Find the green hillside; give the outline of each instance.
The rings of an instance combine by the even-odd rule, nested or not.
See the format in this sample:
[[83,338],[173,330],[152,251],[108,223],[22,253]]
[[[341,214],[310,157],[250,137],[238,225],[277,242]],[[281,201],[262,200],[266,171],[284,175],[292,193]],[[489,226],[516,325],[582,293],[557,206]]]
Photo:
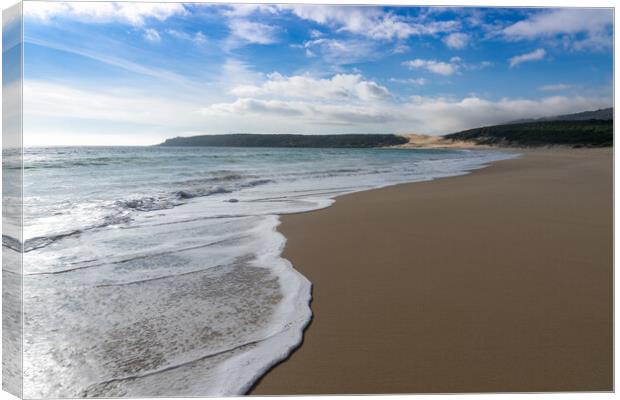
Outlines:
[[565,120],[541,121],[500,125],[477,128],[446,135],[446,139],[471,141],[477,144],[488,145],[517,146],[529,146],[566,145],[578,147],[601,147],[613,145],[613,120],[606,120],[593,119],[589,120]]
[[526,119],[508,122],[510,124],[531,122],[552,121],[576,121],[599,120],[613,120],[613,108],[606,108],[592,111],[586,111],[577,113],[553,116],[549,117],[545,117],[537,119]]
[[276,134],[271,135],[255,134],[225,134],[223,135],[206,135],[187,137],[178,137],[167,140],[159,146],[201,146],[224,147],[278,147],[301,148],[364,148],[390,146],[406,143],[407,138],[390,134],[353,134],[331,135],[310,135]]

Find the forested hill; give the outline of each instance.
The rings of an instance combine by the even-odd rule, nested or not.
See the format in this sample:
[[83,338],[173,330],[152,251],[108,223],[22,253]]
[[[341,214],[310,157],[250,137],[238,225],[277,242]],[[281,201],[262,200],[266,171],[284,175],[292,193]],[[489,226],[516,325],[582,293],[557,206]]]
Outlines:
[[446,139],[468,141],[483,145],[512,146],[532,146],[565,145],[577,147],[601,147],[613,145],[613,120],[596,120],[557,121],[545,121],[500,125],[477,128],[451,134],[445,136]]
[[587,111],[571,114],[560,115],[535,119],[526,119],[514,121],[511,121],[510,124],[531,122],[552,121],[574,121],[597,120],[613,120],[613,108],[606,108],[593,111]]
[[532,120],[523,120],[506,124],[476,128],[443,136],[447,139],[472,142],[476,144],[507,146],[532,146],[565,145],[580,147],[600,147],[613,145],[613,107],[594,111],[589,111],[572,114],[549,117]]
[[222,135],[206,135],[187,137],[178,137],[167,140],[159,146],[201,146],[224,147],[281,147],[304,148],[365,148],[397,145],[406,143],[408,141],[405,137],[389,134],[344,134],[322,135],[276,134],[224,134]]

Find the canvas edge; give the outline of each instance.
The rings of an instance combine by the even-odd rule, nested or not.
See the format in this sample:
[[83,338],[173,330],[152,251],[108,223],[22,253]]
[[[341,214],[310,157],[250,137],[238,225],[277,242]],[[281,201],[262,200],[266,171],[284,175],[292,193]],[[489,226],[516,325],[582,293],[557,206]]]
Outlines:
[[2,269],[2,390],[18,397],[23,397],[23,220],[23,61],[23,4],[20,2],[2,11],[2,41],[3,45],[2,60],[3,67],[2,80],[3,89],[2,104],[3,113],[2,128],[2,224],[3,228]]

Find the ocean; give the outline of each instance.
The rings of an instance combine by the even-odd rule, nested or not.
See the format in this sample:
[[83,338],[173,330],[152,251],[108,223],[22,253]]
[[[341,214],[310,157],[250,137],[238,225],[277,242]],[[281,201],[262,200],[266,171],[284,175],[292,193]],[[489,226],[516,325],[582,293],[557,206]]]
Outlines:
[[311,283],[280,255],[287,240],[277,230],[280,215],[326,208],[340,195],[397,184],[460,175],[514,155],[491,150],[331,149],[166,147],[53,147],[24,149],[24,397],[139,396],[207,396],[244,394],[272,365],[286,358],[301,341],[304,328],[311,319]]

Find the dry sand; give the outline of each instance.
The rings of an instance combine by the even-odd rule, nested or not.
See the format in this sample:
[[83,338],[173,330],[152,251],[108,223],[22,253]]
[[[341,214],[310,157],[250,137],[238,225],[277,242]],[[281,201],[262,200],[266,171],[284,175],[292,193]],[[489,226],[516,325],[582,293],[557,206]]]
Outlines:
[[257,385],[251,394],[322,394],[523,391],[610,391],[612,382],[612,150],[557,150],[526,151],[521,159],[503,161],[466,176],[403,185],[344,196],[328,209],[283,217],[281,230],[288,239],[284,255],[314,283],[312,308],[315,316],[306,332],[304,344],[286,361],[275,367]]
[[401,145],[391,146],[389,147],[406,148],[430,148],[434,149],[445,148],[458,149],[481,148],[487,148],[489,146],[477,145],[473,142],[458,140],[452,141],[454,140],[447,139],[442,136],[437,136],[418,134],[398,134],[408,139],[407,143]]

